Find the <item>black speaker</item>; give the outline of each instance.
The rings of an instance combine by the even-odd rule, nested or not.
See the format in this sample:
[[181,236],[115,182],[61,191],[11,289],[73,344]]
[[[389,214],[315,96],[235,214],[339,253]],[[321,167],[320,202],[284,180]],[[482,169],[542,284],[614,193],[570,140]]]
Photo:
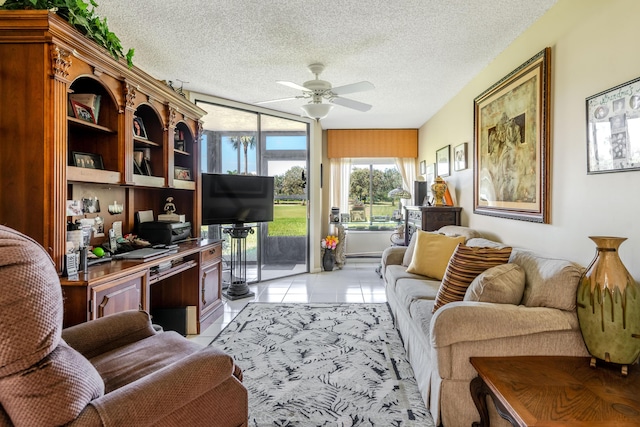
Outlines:
[[414,181],[414,205],[419,206],[426,205],[425,199],[428,195],[428,183],[425,181]]

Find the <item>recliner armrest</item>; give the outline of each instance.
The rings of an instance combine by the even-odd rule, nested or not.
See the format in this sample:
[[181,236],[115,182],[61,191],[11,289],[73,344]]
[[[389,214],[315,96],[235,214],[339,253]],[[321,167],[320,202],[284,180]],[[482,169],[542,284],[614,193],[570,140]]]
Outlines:
[[229,380],[238,384],[232,388],[245,395],[244,400],[238,399],[238,405],[246,405],[246,391],[234,375],[234,362],[231,356],[213,347],[206,347],[177,362],[94,400],[90,403],[100,415],[104,425],[154,425],[185,405]]
[[68,345],[89,359],[112,350],[132,343],[153,335],[156,333],[151,324],[150,317],[146,311],[128,310],[67,328],[62,331],[62,337]]

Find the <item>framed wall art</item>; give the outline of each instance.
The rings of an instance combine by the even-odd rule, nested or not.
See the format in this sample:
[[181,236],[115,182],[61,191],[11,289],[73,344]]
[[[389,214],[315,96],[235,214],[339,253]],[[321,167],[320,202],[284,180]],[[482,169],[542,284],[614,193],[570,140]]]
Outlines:
[[549,152],[550,148],[549,131],[550,48],[547,47],[474,99],[474,213],[548,224],[549,199]]
[[436,151],[436,175],[438,176],[445,177],[450,175],[450,145],[448,145]]
[[435,163],[431,163],[426,166],[425,181],[426,181],[430,192],[430,187],[433,182],[434,182],[435,178]]
[[640,123],[640,78],[633,80],[592,96],[586,99],[587,133],[587,174],[593,174],[636,170],[640,170],[640,134],[637,130]]
[[457,171],[463,170],[467,168],[467,143],[462,143],[454,148],[454,155],[453,153],[454,161],[454,170]]
[[426,174],[426,160],[425,162],[424,160],[419,163],[419,173],[422,175]]

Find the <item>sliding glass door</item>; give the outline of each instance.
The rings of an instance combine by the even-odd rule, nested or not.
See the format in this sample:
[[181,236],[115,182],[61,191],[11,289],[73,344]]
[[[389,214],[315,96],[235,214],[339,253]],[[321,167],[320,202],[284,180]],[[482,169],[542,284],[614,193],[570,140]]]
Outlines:
[[263,225],[261,232],[262,242],[262,275],[264,279],[299,273],[308,271],[308,235],[307,212],[308,201],[307,182],[308,135],[306,123],[270,116],[263,115],[261,122],[261,141],[262,153],[260,165],[265,174],[274,177],[275,191],[274,221]]
[[[275,187],[274,221],[254,225],[255,233],[248,236],[246,241],[247,279],[249,283],[300,273],[308,271],[308,238],[306,181],[308,158],[308,127],[306,123],[213,104],[197,100],[197,105],[209,112],[204,118],[201,153],[202,173],[240,174],[273,176]],[[223,250],[223,268],[230,265],[229,238],[224,225],[203,226],[203,232],[207,237],[224,239]],[[223,270],[223,281],[232,280],[228,268]]]

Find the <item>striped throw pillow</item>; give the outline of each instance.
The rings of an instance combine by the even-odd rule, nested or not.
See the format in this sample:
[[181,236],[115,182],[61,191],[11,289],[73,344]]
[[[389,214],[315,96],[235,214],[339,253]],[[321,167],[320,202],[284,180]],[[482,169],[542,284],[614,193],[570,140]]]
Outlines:
[[497,265],[506,264],[511,256],[512,247],[497,248],[485,247],[470,247],[459,243],[450,259],[446,269],[439,289],[437,294],[433,311],[434,312],[439,308],[450,302],[463,301],[467,289],[471,283],[475,278],[486,270]]

